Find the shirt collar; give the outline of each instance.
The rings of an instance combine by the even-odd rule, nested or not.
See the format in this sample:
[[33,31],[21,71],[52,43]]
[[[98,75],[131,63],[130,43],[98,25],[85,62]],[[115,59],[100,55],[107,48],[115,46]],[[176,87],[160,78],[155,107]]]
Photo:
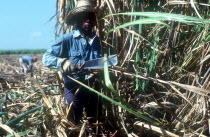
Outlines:
[[74,35],[73,33],[73,38],[75,38],[81,36],[82,38],[82,36],[79,30],[75,30]]

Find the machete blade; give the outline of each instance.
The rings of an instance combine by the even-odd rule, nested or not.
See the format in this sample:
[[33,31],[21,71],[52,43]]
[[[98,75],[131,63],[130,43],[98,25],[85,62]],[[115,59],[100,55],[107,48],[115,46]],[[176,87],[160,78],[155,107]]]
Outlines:
[[[84,69],[100,69],[104,68],[104,57],[101,57],[101,58],[90,60],[85,62]],[[107,61],[108,67],[117,65],[118,61],[117,55],[115,54],[113,55],[111,55],[107,57]]]

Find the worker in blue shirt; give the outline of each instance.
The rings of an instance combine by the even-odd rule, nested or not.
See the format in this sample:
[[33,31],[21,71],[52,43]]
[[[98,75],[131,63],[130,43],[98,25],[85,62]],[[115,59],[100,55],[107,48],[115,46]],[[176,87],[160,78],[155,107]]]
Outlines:
[[33,65],[33,63],[37,61],[37,58],[36,57],[26,56],[21,56],[23,57],[19,58],[20,68],[21,66],[21,72],[25,74],[27,74],[27,73],[32,71]]
[[92,1],[78,1],[76,8],[70,13],[66,20],[67,25],[74,25],[76,29],[67,34],[63,35],[58,41],[47,50],[43,57],[42,61],[44,65],[50,68],[61,68],[64,80],[64,104],[70,104],[73,100],[73,112],[75,113],[71,113],[70,119],[74,119],[75,124],[78,124],[82,118],[83,108],[84,106],[88,117],[96,117],[97,111],[97,103],[98,98],[96,94],[92,92],[81,86],[69,78],[68,75],[84,83],[88,75],[89,74],[81,75],[82,69],[82,65],[86,61],[94,59],[101,57],[100,49],[101,49],[99,37],[92,31],[94,26],[96,25],[96,18],[94,9]]

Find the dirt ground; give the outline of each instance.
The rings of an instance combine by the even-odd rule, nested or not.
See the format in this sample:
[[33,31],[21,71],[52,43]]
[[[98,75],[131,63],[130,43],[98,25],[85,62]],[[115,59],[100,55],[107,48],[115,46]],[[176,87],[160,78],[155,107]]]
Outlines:
[[[29,78],[34,74],[39,73],[46,71],[49,71],[49,69],[42,64],[42,58],[43,54],[31,55],[33,54],[24,54],[20,55],[0,55],[0,85],[3,91],[9,88],[12,88],[13,85],[17,85],[21,86],[25,85],[25,80]],[[24,56],[27,55],[34,57],[36,57],[39,59],[33,65],[33,73],[29,73],[25,75],[26,74],[21,73],[20,69],[19,58],[22,56]],[[49,76],[42,74],[43,78]],[[24,85],[21,85],[22,84]]]

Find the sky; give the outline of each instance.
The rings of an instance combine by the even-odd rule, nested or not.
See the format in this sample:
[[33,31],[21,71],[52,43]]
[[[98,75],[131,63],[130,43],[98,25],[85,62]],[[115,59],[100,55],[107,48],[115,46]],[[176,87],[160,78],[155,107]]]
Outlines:
[[56,5],[56,0],[2,0],[0,6],[0,50],[21,49],[46,49],[50,47],[55,41],[54,29],[55,23],[55,18],[51,21],[48,20],[55,15]]

